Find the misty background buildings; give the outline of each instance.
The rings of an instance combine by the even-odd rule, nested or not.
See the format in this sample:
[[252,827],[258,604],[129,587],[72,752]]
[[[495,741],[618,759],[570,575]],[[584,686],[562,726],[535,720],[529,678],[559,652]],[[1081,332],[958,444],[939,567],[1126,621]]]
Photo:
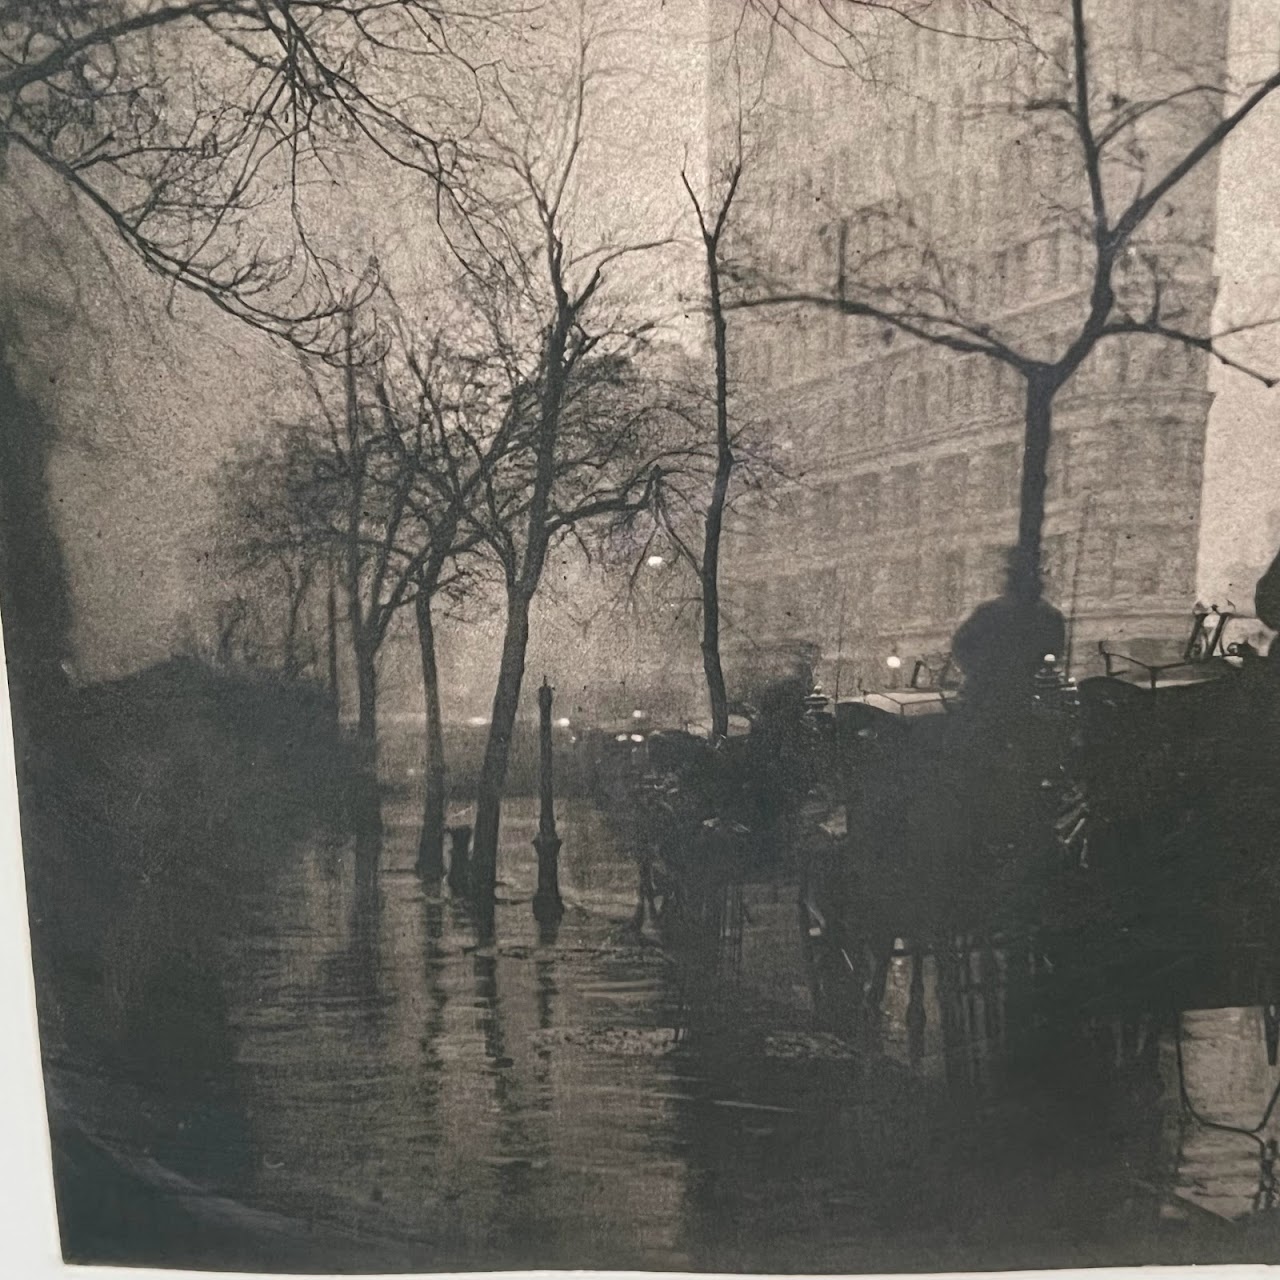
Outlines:
[[[730,665],[803,650],[829,685],[876,681],[889,651],[911,659],[943,652],[958,619],[996,588],[1015,516],[1020,448],[1017,386],[1000,365],[937,351],[832,314],[742,313],[729,326],[741,412],[786,460],[785,475],[725,536],[725,645]],[[185,644],[212,642],[226,594],[211,479],[220,461],[305,394],[290,358],[213,310],[147,276],[55,184],[14,155],[4,201],[9,240],[7,341],[16,378],[55,427],[48,483],[72,591],[70,660],[82,680],[133,670]],[[765,278],[825,281],[889,253],[908,219],[912,241],[948,258],[957,296],[1005,332],[1048,340],[1080,301],[1084,257],[1070,156],[1049,143],[1036,113],[1008,113],[1002,94],[1050,93],[1064,45],[1038,51],[879,18],[869,73],[824,64],[757,14],[741,27],[750,105],[748,154],[729,249]],[[1153,656],[1182,641],[1196,599],[1249,609],[1251,588],[1280,530],[1270,492],[1276,450],[1264,388],[1191,349],[1138,336],[1109,341],[1071,381],[1055,425],[1045,543],[1049,595],[1073,618],[1073,660],[1083,672],[1101,639]],[[725,27],[734,5],[638,6],[620,52],[632,75],[625,94],[608,96],[596,129],[592,182],[648,225],[675,227],[679,241],[639,268],[642,290],[660,290],[663,338],[699,361],[708,357],[697,309],[698,262],[680,168],[714,181],[725,120],[736,109]],[[675,717],[700,714],[696,616],[687,583],[663,582],[655,569],[621,606],[617,584],[568,549],[554,577],[566,590],[540,606],[534,658],[594,716],[657,700]],[[1258,319],[1274,296],[1269,103],[1180,186],[1156,232],[1162,264],[1176,252],[1176,300],[1198,324]],[[1207,79],[1244,78],[1275,37],[1264,5],[1241,2],[1204,9],[1139,3],[1093,16],[1126,93],[1158,90],[1191,65]],[[477,607],[447,652],[450,716],[486,713],[495,621]],[[389,713],[416,714],[415,661],[407,628],[383,656]],[[1151,170],[1184,145],[1221,103],[1201,98],[1145,143]],[[962,3],[932,7],[937,28],[981,34],[982,14]],[[1241,335],[1265,364],[1273,334]]]
[[[1011,369],[976,355],[962,356],[835,313],[799,313],[784,324],[752,324],[735,330],[736,354],[764,390],[772,423],[794,453],[811,460],[804,480],[776,513],[733,542],[737,613],[755,645],[811,644],[830,687],[874,686],[887,677],[884,659],[943,655],[959,619],[1002,588],[1005,553],[1016,533],[1022,448],[1022,385]],[[772,278],[885,282],[886,269],[912,271],[934,254],[959,308],[1036,348],[1062,347],[1088,297],[1087,193],[1075,157],[1044,128],[1050,101],[1069,81],[1068,32],[1062,23],[1044,54],[982,41],[953,46],[936,31],[909,25],[863,80],[779,41],[770,46],[777,90],[758,107],[758,170],[743,183],[744,237],[765,256]],[[1095,351],[1063,391],[1054,423],[1044,543],[1047,594],[1072,620],[1072,672],[1099,671],[1099,640],[1152,662],[1170,661],[1185,645],[1196,600],[1252,613],[1252,584],[1270,556],[1277,525],[1270,481],[1279,458],[1265,391],[1214,366],[1206,353],[1137,335],[1112,340]],[[1133,260],[1160,261],[1166,299],[1196,329],[1254,318],[1274,290],[1266,221],[1242,229],[1231,195],[1246,170],[1257,174],[1275,136],[1270,112],[1252,137],[1238,136],[1167,201]],[[1133,4],[1102,8],[1096,18],[1117,100],[1155,98],[1181,73],[1212,83],[1243,66],[1267,22],[1251,25],[1247,6]],[[1142,163],[1161,173],[1221,108],[1215,99],[1142,133]],[[963,4],[947,15],[976,35],[983,18]],[[1028,112],[1009,111],[1011,102],[1039,103]]]

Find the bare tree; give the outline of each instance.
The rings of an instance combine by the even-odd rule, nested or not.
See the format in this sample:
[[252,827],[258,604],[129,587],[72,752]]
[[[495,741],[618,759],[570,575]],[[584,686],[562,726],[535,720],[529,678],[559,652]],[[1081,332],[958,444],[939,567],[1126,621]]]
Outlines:
[[727,324],[722,285],[722,242],[742,172],[741,150],[730,168],[717,207],[706,212],[685,172],[680,176],[697,218],[705,255],[707,308],[712,328],[714,360],[715,469],[705,512],[701,554],[696,554],[677,536],[677,544],[698,575],[701,594],[702,627],[701,650],[710,708],[712,738],[718,740],[728,736],[729,706],[721,655],[719,581],[720,550],[725,512],[736,462],[729,420],[729,382]]
[[501,804],[525,668],[531,607],[552,546],[589,522],[650,505],[664,451],[651,443],[658,408],[634,361],[649,323],[626,318],[628,308],[610,295],[608,280],[631,255],[667,242],[667,237],[623,239],[587,226],[595,206],[584,195],[584,155],[591,143],[592,109],[600,83],[614,74],[601,56],[610,34],[580,6],[569,56],[521,79],[510,73],[497,74],[490,85],[495,108],[461,164],[465,223],[453,243],[470,277],[473,308],[484,330],[482,345],[506,381],[506,404],[521,441],[485,479],[485,498],[474,517],[500,569],[506,598],[504,637],[487,744],[478,787],[473,871],[476,901],[484,908],[493,903]]
[[[447,775],[437,654],[436,609],[439,598],[453,606],[486,579],[485,566],[473,553],[482,546],[484,519],[511,520],[523,495],[508,495],[506,505],[499,504],[491,487],[492,477],[509,450],[518,447],[517,417],[496,404],[484,361],[453,351],[438,333],[421,353],[410,340],[401,338],[414,399],[396,408],[400,437],[412,436],[412,451],[406,458],[418,480],[409,496],[418,551],[408,564],[418,638],[426,717],[426,758],[423,823],[419,842],[418,871],[435,879],[443,873]],[[474,518],[479,504],[483,505],[484,517]]]
[[24,153],[82,198],[150,268],[256,326],[308,346],[331,338],[352,278],[332,254],[336,247],[307,208],[307,189],[328,186],[331,159],[357,149],[442,182],[452,162],[449,147],[435,130],[443,122],[469,120],[477,108],[473,72],[454,44],[469,27],[484,22],[483,5],[468,11],[466,0],[441,6],[421,0],[41,0],[14,0],[0,15],[0,154]]
[[486,500],[473,515],[500,570],[506,597],[506,621],[488,739],[478,787],[474,869],[476,899],[483,905],[492,900],[503,789],[524,674],[532,601],[540,585],[549,550],[564,538],[581,539],[585,525],[649,510],[659,489],[662,466],[671,450],[649,436],[663,411],[628,360],[620,357],[596,357],[561,347],[553,333],[548,340],[553,362],[543,366],[539,386],[513,389],[517,415],[525,427],[521,445],[485,480]]
[[[1085,309],[1053,351],[1037,341],[1003,335],[996,321],[973,316],[962,303],[938,247],[921,243],[902,227],[906,248],[897,258],[898,280],[868,280],[851,270],[842,250],[830,289],[796,289],[775,281],[741,306],[803,305],[870,320],[924,342],[960,354],[986,357],[1015,371],[1024,381],[1024,433],[1016,564],[1023,592],[1033,600],[1041,595],[1041,545],[1055,397],[1102,341],[1141,333],[1181,344],[1272,386],[1276,379],[1235,359],[1221,344],[1238,328],[1212,333],[1206,317],[1192,317],[1171,298],[1176,253],[1159,236],[1141,237],[1180,185],[1280,86],[1280,70],[1247,88],[1229,111],[1221,107],[1228,90],[1222,76],[1207,79],[1195,68],[1173,68],[1176,81],[1151,94],[1138,84],[1123,88],[1103,83],[1102,60],[1092,40],[1087,0],[1068,0],[1069,20],[1061,57],[1040,55],[1043,65],[1058,68],[1060,91],[1030,93],[1007,107],[1028,123],[1030,143],[1046,148],[1066,140],[1074,157],[1075,173],[1069,178],[1087,193],[1080,228],[1092,257]],[[1197,132],[1157,168],[1139,131],[1179,120],[1185,140],[1188,114]],[[859,0],[826,0],[818,5],[794,4],[787,11],[848,21]],[[1066,130],[1048,130],[1042,121],[1062,121]],[[1020,37],[1028,41],[1037,33],[1024,29]]]
[[227,486],[238,504],[244,552],[259,564],[268,557],[292,563],[295,586],[315,580],[322,566],[331,570],[341,587],[356,672],[358,741],[363,765],[371,769],[376,758],[377,716],[377,659],[397,611],[410,602],[435,549],[419,496],[421,460],[430,446],[420,417],[397,417],[388,388],[386,354],[361,363],[356,353],[379,347],[379,339],[358,337],[353,308],[346,319],[346,350],[338,371],[325,364],[306,366],[316,408],[313,417],[282,426],[264,448],[234,466]]
[[[319,655],[316,645],[305,651],[302,643],[305,609],[314,584],[326,566],[327,550],[315,540],[311,508],[305,496],[314,478],[304,470],[311,463],[306,451],[287,435],[244,450],[224,465],[218,483],[221,498],[220,529],[216,542],[229,579],[244,584],[262,614],[276,615],[267,628],[277,636],[271,648],[277,650],[283,674],[291,680],[314,664]],[[224,618],[233,631],[242,624],[243,597],[239,597],[242,607]],[[219,648],[228,649],[231,640],[228,635]]]

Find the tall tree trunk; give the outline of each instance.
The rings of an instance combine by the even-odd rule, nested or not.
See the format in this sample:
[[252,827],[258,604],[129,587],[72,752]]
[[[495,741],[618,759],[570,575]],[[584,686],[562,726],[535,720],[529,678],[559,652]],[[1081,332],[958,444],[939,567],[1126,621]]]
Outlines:
[[445,833],[446,773],[440,696],[432,606],[432,587],[425,581],[419,583],[415,603],[423,681],[426,718],[426,757],[423,824],[420,837],[417,869],[423,876],[438,880],[444,873],[443,849]]
[[700,570],[703,624],[701,651],[710,707],[713,740],[726,739],[728,732],[728,703],[720,647],[720,624],[718,572],[724,513],[734,464],[728,425],[727,329],[721,294],[717,242],[708,238],[707,251],[709,301],[713,323],[716,373],[716,419],[717,465],[705,522],[703,555]]
[[511,739],[517,715],[529,636],[530,595],[513,589],[509,594],[506,626],[499,675],[493,703],[491,723],[477,793],[477,806],[472,865],[472,888],[476,903],[482,907],[492,905],[495,890],[501,803],[509,759]]
[[720,648],[720,629],[718,583],[718,552],[719,528],[715,535],[716,544],[714,555],[711,548],[712,536],[708,529],[706,553],[701,575],[702,583],[703,629],[701,649],[711,715],[712,740],[722,740],[728,736],[728,701]]
[[309,586],[308,576],[302,572],[296,580],[290,573],[288,577],[288,605],[284,641],[284,670],[287,678],[294,679],[299,675],[301,668],[298,652],[298,635],[300,616]]
[[337,602],[333,568],[330,563],[326,605],[328,689],[333,715],[336,719],[339,713],[338,649],[337,638]]
[[358,761],[361,769],[370,774],[376,769],[377,751],[377,729],[376,700],[377,688],[376,665],[376,648],[367,637],[357,635],[355,649],[358,695],[357,744]]
[[1023,465],[1021,475],[1017,571],[1030,598],[1039,598],[1043,589],[1041,564],[1047,481],[1047,464],[1051,442],[1053,401],[1060,383],[1043,375],[1033,374],[1027,379]]
[[681,179],[696,214],[702,234],[707,274],[708,309],[712,320],[715,360],[717,465],[704,525],[702,564],[696,566],[700,580],[703,628],[701,649],[710,710],[712,741],[728,737],[728,704],[720,647],[719,560],[724,514],[734,462],[728,424],[728,378],[727,327],[721,287],[720,246],[742,173],[742,156],[740,152],[713,224],[709,223],[693,185],[682,170]]

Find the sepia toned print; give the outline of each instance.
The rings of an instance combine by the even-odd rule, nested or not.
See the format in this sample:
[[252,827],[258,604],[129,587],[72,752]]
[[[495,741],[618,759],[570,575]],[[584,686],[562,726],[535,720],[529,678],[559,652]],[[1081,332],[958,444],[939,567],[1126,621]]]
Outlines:
[[67,1262],[299,1273],[554,1269],[841,1273],[1280,1261],[1280,803],[1272,762],[1280,724],[1280,451],[1275,384],[1280,377],[1280,16],[1266,0],[393,0],[14,0],[0,17],[0,216],[11,251],[0,266],[0,581],[40,1039],[62,1249]]

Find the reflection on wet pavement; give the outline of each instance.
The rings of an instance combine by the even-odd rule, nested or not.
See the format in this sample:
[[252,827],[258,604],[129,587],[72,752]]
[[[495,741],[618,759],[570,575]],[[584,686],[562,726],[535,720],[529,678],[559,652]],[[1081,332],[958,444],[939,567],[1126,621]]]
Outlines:
[[[613,849],[601,814],[573,802],[562,810],[564,918],[554,936],[540,936],[529,907],[535,886],[533,806],[516,801],[507,817],[494,939],[480,940],[464,907],[417,878],[413,797],[387,803],[381,845],[303,847],[250,908],[228,951],[241,1159],[205,1162],[203,1182],[229,1198],[273,1213],[408,1246],[422,1268],[514,1266],[803,1271],[1092,1264],[1227,1257],[1229,1220],[1255,1216],[1274,1201],[1264,1160],[1275,1119],[1258,1138],[1198,1124],[1181,1104],[1175,1028],[1150,1020],[1101,1022],[1032,1086],[1006,1069],[1003,958],[975,953],[949,974],[902,956],[892,964],[880,1026],[855,1044],[815,1021],[793,885],[745,887],[719,974],[694,976],[651,938],[632,932],[636,868]],[[1248,1128],[1257,1124],[1280,1075],[1267,1065],[1259,1010],[1189,1013],[1180,1020],[1185,1093],[1201,1118]]]

